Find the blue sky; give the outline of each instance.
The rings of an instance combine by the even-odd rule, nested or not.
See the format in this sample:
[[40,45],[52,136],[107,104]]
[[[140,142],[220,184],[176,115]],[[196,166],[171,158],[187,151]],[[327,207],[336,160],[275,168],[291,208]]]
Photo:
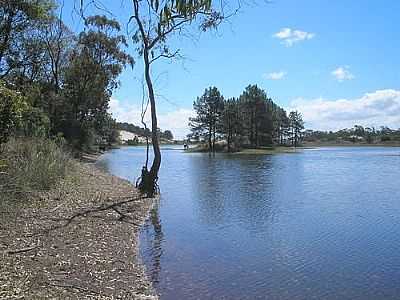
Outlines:
[[[381,1],[275,0],[269,4],[261,0],[258,5],[244,6],[241,12],[228,23],[220,27],[217,32],[202,34],[197,41],[175,38],[170,45],[181,49],[187,60],[170,63],[160,63],[154,67],[154,76],[158,78],[156,82],[161,129],[172,129],[177,136],[183,136],[187,131],[187,119],[192,113],[191,109],[193,101],[210,85],[216,85],[226,97],[238,96],[248,84],[258,84],[280,105],[288,109],[298,109],[303,113],[307,127],[315,129],[338,129],[358,124],[369,126],[387,125],[396,128],[400,127],[400,21],[398,17],[400,1]],[[117,119],[138,124],[140,115],[142,66],[139,61],[133,70],[125,70],[121,77],[121,87],[114,93],[110,109]],[[121,1],[102,1],[117,17],[121,23],[126,24],[130,8],[130,1],[125,0],[125,7],[121,7]],[[72,6],[71,1],[65,1],[64,19],[74,29],[79,29],[79,18],[68,13]],[[130,48],[132,55],[134,46]]]

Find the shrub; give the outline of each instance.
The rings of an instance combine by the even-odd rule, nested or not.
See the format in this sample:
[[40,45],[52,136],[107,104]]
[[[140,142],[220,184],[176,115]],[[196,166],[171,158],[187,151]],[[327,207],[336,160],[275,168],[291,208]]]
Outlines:
[[22,116],[20,124],[17,128],[17,133],[22,136],[37,137],[48,137],[50,128],[50,121],[48,117],[44,112],[37,108],[28,106],[26,110],[22,112]]
[[61,149],[55,142],[48,139],[40,138],[29,138],[19,139],[11,138],[8,142],[2,145],[0,151],[0,193],[4,196],[11,198],[17,194],[26,193],[33,191],[39,191],[48,190],[62,178],[66,175],[68,169],[72,166],[72,162],[68,154]]
[[391,137],[386,135],[385,135],[381,137],[381,142],[384,142],[391,141]]
[[27,104],[24,98],[17,92],[10,89],[5,86],[4,82],[0,81],[0,143],[6,143],[9,137],[15,130],[18,126],[21,120],[23,111],[26,111]]

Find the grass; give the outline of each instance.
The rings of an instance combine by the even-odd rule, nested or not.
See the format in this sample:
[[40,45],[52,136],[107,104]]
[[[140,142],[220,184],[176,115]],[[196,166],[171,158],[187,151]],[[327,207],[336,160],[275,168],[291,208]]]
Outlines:
[[53,141],[47,139],[37,138],[20,138],[18,139],[12,139],[1,146],[0,153],[0,200],[15,199],[35,191],[43,191],[48,190],[56,184],[60,179],[64,178],[68,171],[73,165],[69,155],[59,146]]

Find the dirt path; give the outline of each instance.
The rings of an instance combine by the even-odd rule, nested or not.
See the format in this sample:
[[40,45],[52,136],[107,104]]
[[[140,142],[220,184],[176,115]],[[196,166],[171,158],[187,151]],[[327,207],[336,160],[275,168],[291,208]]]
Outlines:
[[100,171],[88,163],[77,163],[75,176],[70,176],[49,192],[35,197],[34,201],[19,201],[29,205],[0,206],[0,299],[41,299],[45,298],[68,299],[157,299],[137,257],[137,245],[139,228],[147,216],[152,204],[151,200],[140,198],[134,187],[128,182]]

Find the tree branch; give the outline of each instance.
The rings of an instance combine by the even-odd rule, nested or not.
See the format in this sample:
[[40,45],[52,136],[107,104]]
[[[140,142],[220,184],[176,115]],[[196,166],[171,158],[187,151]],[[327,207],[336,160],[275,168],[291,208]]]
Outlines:
[[157,56],[150,60],[150,64],[159,59],[160,58],[165,58],[170,59],[180,56],[179,53],[180,49],[177,50],[173,53],[171,53],[161,54]]

